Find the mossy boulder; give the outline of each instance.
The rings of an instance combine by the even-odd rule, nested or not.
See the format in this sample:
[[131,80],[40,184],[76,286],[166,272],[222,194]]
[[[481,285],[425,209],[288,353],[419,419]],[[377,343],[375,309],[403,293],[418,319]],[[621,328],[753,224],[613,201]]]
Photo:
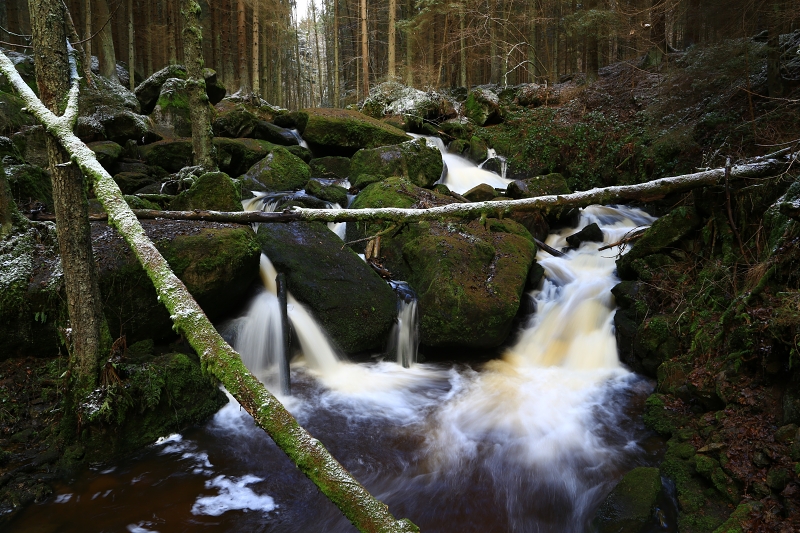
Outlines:
[[498,95],[486,88],[474,88],[469,94],[465,103],[465,113],[467,117],[479,126],[501,123],[503,119],[503,114]]
[[112,141],[96,141],[98,142],[87,143],[87,145],[94,153],[98,161],[107,171],[111,169],[116,162],[121,157],[123,150],[122,146]]
[[[406,280],[418,295],[420,319],[421,343],[431,346],[454,346],[476,348],[493,348],[504,342],[511,329],[536,251],[532,238],[525,228],[513,221],[488,219],[485,226],[476,220],[467,224],[455,223],[424,222],[409,225],[393,237],[383,237],[381,250],[384,260],[384,266],[398,278]],[[384,184],[375,184],[370,187],[379,187]]]
[[266,141],[244,138],[228,138],[216,137],[213,141],[216,151],[216,160],[220,170],[228,174],[233,177],[237,177],[245,173],[248,169],[271,153],[278,146],[274,144]]
[[[134,91],[134,95],[139,102],[142,113],[146,115],[152,113],[158,102],[163,84],[169,79],[178,79],[185,80],[188,76],[185,66],[181,65],[169,65],[155,73],[137,86]],[[215,70],[209,69],[204,69],[204,79],[206,83],[206,93],[211,104],[214,105],[221,101],[225,94],[225,88],[218,83]]]
[[309,163],[312,178],[319,177],[334,177],[340,179],[346,179],[350,176],[351,162],[350,158],[338,156],[327,156],[327,157],[313,158]]
[[33,126],[25,127],[11,135],[11,139],[16,149],[26,163],[44,168],[48,167],[49,161],[47,150],[47,134],[43,126],[37,124]]
[[507,192],[508,196],[515,199],[528,198],[550,195],[564,195],[572,192],[563,176],[557,172],[545,175],[519,180],[515,180],[508,185]]
[[26,126],[33,126],[36,122],[31,114],[23,111],[26,107],[25,103],[20,97],[13,93],[0,90],[0,135],[8,135]]
[[472,202],[488,201],[493,199],[498,196],[498,195],[494,188],[488,184],[482,183],[465,192],[463,196]]
[[253,109],[253,105],[226,100],[216,106],[218,114],[213,123],[213,129],[215,136],[238,138],[244,137],[262,140],[281,145],[298,145],[299,141],[292,132],[271,122],[271,115],[257,109]]
[[392,177],[368,185],[358,194],[351,205],[353,209],[390,207],[410,208],[421,200],[428,200],[437,203],[453,203],[453,199],[437,192],[423,189],[415,185],[405,178],[397,177]]
[[639,533],[654,522],[657,500],[662,488],[660,473],[658,468],[638,467],[626,474],[620,481],[600,506],[594,518],[593,523],[598,533]]
[[79,99],[79,119],[75,129],[76,134],[85,142],[111,140],[123,146],[128,140],[133,140],[140,144],[159,140],[160,136],[153,131],[147,117],[140,113],[140,105],[134,94],[121,85],[110,81],[100,76],[95,76],[91,86],[82,81]]
[[113,178],[119,187],[123,194],[132,194],[150,185],[154,184],[158,180],[147,174],[136,172],[122,172],[114,174]]
[[295,223],[282,224],[262,224],[258,231],[258,241],[262,250],[270,259],[278,271],[286,274],[289,291],[300,301],[307,305],[315,317],[340,349],[349,353],[381,348],[394,322],[396,314],[396,296],[389,286],[370,267],[348,248],[343,248],[341,240],[322,223]]
[[126,362],[117,365],[117,372],[122,380],[105,389],[99,389],[84,403],[83,423],[80,444],[84,449],[84,454],[95,460],[106,461],[126,455],[155,442],[158,438],[169,435],[206,420],[228,402],[227,398],[212,378],[203,371],[198,356],[179,353],[171,353],[155,357],[147,354],[136,358],[144,361]]
[[486,160],[488,156],[488,147],[485,141],[479,137],[474,136],[469,140],[468,154],[470,159],[476,163],[480,163]]
[[389,177],[394,176],[406,178],[416,185],[422,187],[430,187],[440,179],[443,169],[443,164],[441,155],[436,147],[428,146],[424,139],[418,139],[400,144],[359,150],[352,158],[350,169],[351,174],[357,176],[364,174]]
[[153,125],[153,130],[163,138],[192,137],[192,122],[189,99],[189,91],[186,86],[186,81],[178,78],[168,78],[162,85],[156,105],[149,117]]
[[278,191],[299,190],[308,182],[310,171],[309,166],[298,157],[281,147],[276,147],[271,153],[248,169],[242,178],[243,188],[249,191]]
[[307,118],[302,134],[304,138],[314,153],[321,156],[328,155],[350,156],[360,149],[397,144],[408,140],[408,136],[403,131],[353,110],[320,108],[302,110]]
[[[142,220],[142,224],[148,236],[167,260],[175,273],[185,284],[211,320],[219,319],[239,306],[258,275],[260,253],[252,230],[249,226],[191,221],[172,221]],[[126,334],[129,343],[148,338],[156,340],[167,338],[173,334],[171,321],[165,307],[157,299],[154,287],[127,245],[112,227],[100,223],[92,223],[92,233],[101,291],[104,297],[104,309],[110,331]]]
[[171,203],[169,208],[173,210],[211,210],[233,212],[242,210],[240,187],[226,174],[222,172],[211,172],[203,174],[196,179],[189,189],[180,193]]
[[161,208],[158,204],[134,195],[123,195],[126,202],[131,209],[143,209],[160,210]]
[[316,179],[311,179],[306,183],[305,188],[306,193],[325,201],[337,204],[342,207],[347,207],[348,200],[347,193],[348,195],[347,189],[337,185],[324,183]]
[[193,160],[192,142],[190,138],[183,138],[179,139],[167,139],[155,142],[138,148],[139,155],[147,164],[159,166],[169,172],[178,172],[181,168],[191,165]]
[[39,202],[43,204],[49,209],[53,208],[52,189],[49,173],[44,170],[40,167],[34,165],[25,164],[21,165],[10,165],[5,168],[5,173],[12,195],[19,207],[26,206]]
[[701,222],[701,218],[692,206],[681,206],[655,221],[651,227],[634,243],[630,250],[617,261],[617,271],[620,278],[626,280],[635,279],[646,265],[640,265],[642,259],[657,253],[674,244],[697,228]]

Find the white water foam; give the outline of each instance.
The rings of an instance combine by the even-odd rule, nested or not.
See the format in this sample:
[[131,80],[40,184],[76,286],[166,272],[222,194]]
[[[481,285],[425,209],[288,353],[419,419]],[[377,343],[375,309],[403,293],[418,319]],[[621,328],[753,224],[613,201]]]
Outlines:
[[191,510],[192,514],[198,515],[219,516],[226,512],[234,510],[255,511],[267,513],[277,508],[272,496],[256,494],[248,485],[264,481],[264,479],[253,475],[246,475],[239,478],[230,478],[223,475],[219,475],[204,484],[207,489],[215,488],[219,490],[218,495],[198,497]]

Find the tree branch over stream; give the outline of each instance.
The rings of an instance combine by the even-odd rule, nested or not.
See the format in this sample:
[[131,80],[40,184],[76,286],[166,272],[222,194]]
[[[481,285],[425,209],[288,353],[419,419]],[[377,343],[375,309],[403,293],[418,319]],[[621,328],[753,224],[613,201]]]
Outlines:
[[28,109],[62,145],[71,155],[71,164],[77,165],[85,175],[94,180],[96,195],[108,214],[108,219],[132,249],[156,288],[160,301],[168,308],[176,330],[183,334],[198,354],[205,369],[218,379],[254,419],[255,423],[265,430],[305,475],[309,477],[360,531],[372,533],[408,533],[420,530],[407,519],[396,521],[386,505],[376,499],[335,460],[320,442],[305,431],[285,408],[243,364],[238,353],[222,339],[182,282],[172,271],[166,261],[146,235],[141,225],[125,201],[118,186],[97,160],[94,154],[71,130],[77,111],[77,81],[73,84],[67,110],[62,118],[49,111],[24,82],[6,55],[0,52],[0,69],[26,103]]

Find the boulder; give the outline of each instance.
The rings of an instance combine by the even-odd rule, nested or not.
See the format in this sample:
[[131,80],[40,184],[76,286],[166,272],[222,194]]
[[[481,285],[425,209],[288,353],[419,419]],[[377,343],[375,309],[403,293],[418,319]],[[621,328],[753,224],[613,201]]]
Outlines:
[[[160,96],[162,85],[169,79],[174,78],[184,80],[188,77],[186,69],[183,65],[168,65],[152,75],[136,87],[134,91],[134,95],[140,104],[141,112],[146,115],[152,113],[155,108]],[[216,104],[224,97],[226,91],[224,87],[218,83],[215,70],[210,69],[204,69],[204,76],[206,84],[206,93],[212,106]]]
[[507,193],[509,197],[516,199],[538,197],[538,196],[570,194],[572,192],[569,188],[566,181],[562,175],[558,173],[551,174],[513,181],[507,186]]
[[485,141],[477,136],[473,136],[469,142],[469,158],[476,163],[483,163],[488,157],[488,147]]
[[226,174],[222,172],[208,172],[196,178],[190,188],[180,193],[170,204],[169,209],[174,210],[211,210],[231,212],[242,211],[240,187]]
[[192,121],[189,100],[189,96],[185,80],[177,78],[168,78],[162,85],[156,105],[149,117],[153,125],[153,130],[163,138],[192,137]]
[[123,194],[132,194],[156,182],[155,178],[147,174],[135,172],[121,172],[113,175],[113,179],[117,184]]
[[472,202],[489,201],[497,197],[497,193],[494,188],[490,185],[482,183],[464,193],[463,196]]
[[53,207],[52,188],[49,173],[40,167],[34,165],[24,164],[22,165],[10,165],[5,168],[5,175],[7,180],[13,197],[18,206],[31,206],[37,202],[45,205],[51,212]]
[[258,239],[262,250],[270,259],[278,271],[286,274],[289,291],[300,301],[306,305],[338,347],[346,352],[351,353],[381,348],[394,322],[396,314],[396,296],[390,287],[370,267],[348,248],[342,246],[341,240],[322,223],[293,222],[284,224],[262,224],[258,231]]
[[[24,101],[18,96],[10,92],[5,92],[0,89],[0,135],[9,135],[23,127],[36,125],[36,121],[32,115],[23,111],[26,107]],[[0,74],[0,80],[4,79]]]
[[359,150],[352,158],[350,168],[351,175],[357,176],[364,174],[389,177],[393,176],[406,178],[416,185],[422,187],[430,187],[441,177],[443,166],[441,155],[437,148],[428,145],[424,139],[418,139],[400,144]]
[[309,163],[312,178],[317,177],[334,177],[340,179],[347,179],[350,175],[351,162],[350,158],[337,156],[328,156],[326,157],[316,158],[312,159]]
[[516,88],[515,95],[517,103],[522,106],[537,107],[543,105],[556,105],[560,103],[560,91],[555,87],[533,83],[528,84],[523,84]]
[[648,531],[647,527],[655,524],[655,516],[657,501],[662,487],[660,473],[658,468],[638,467],[626,474],[600,506],[596,513],[593,523],[598,533],[640,533],[644,531]]
[[314,196],[324,201],[336,204],[342,207],[347,207],[348,199],[347,195],[348,193],[347,189],[337,185],[325,183],[317,179],[310,179],[306,184],[304,188],[307,194]]
[[454,199],[437,192],[418,187],[405,178],[391,177],[368,185],[356,196],[351,205],[351,209],[392,207],[407,208],[424,203],[431,205],[442,205],[453,203]]
[[503,119],[503,113],[500,107],[500,103],[498,95],[486,88],[474,88],[468,95],[465,105],[465,113],[467,117],[479,126],[500,123]]
[[396,278],[406,280],[418,295],[420,322],[421,342],[429,346],[444,346],[472,348],[493,348],[503,343],[510,332],[536,251],[531,235],[519,224],[510,220],[487,219],[485,226],[478,221],[473,221],[468,224],[456,223],[424,222],[409,225],[394,236],[382,237],[381,252],[384,259],[383,264]]
[[82,83],[79,99],[79,120],[75,130],[77,135],[85,142],[111,140],[123,146],[130,138],[140,144],[152,142],[161,138],[152,129],[146,117],[140,114],[140,105],[134,94],[121,85],[110,81],[100,76],[94,76],[92,87]]
[[11,136],[12,142],[25,163],[45,168],[49,167],[49,161],[46,142],[47,134],[43,126],[37,124],[33,126],[27,126],[22,128]]
[[122,146],[112,141],[96,141],[98,142],[87,143],[87,145],[94,153],[98,161],[107,171],[110,170],[121,156],[123,151]]
[[660,255],[663,257],[653,259],[660,264],[670,260],[668,256],[657,253],[672,245],[697,228],[701,222],[701,218],[692,206],[681,206],[655,221],[651,227],[638,239],[634,242],[630,250],[617,261],[617,272],[619,277],[624,280],[634,280],[642,270],[648,267],[643,263],[648,256]]
[[[253,282],[258,278],[260,253],[251,227],[242,225],[189,221],[141,220],[146,233],[169,263],[174,272],[184,283],[211,320],[220,319],[241,305]],[[111,226],[100,223],[92,223],[92,238],[101,291],[104,297],[104,312],[112,332],[126,334],[128,344],[147,338],[158,341],[172,335],[172,323],[165,307],[157,299],[154,287],[128,246]]]
[[424,92],[414,88],[405,86],[395,81],[387,81],[372,88],[361,109],[363,113],[377,119],[385,117],[399,117],[407,129],[418,132],[426,120],[439,120],[455,116],[455,106],[443,95],[433,91]]
[[600,228],[595,222],[586,226],[579,231],[567,237],[566,240],[569,245],[574,248],[578,248],[583,242],[602,242],[604,238],[604,234]]
[[312,151],[318,156],[331,155],[350,156],[360,149],[365,148],[372,148],[400,143],[410,139],[403,131],[353,110],[321,108],[304,109],[303,114],[308,117],[301,132]]
[[299,144],[297,137],[290,131],[268,121],[271,115],[257,109],[252,109],[253,106],[243,103],[234,103],[231,99],[227,99],[216,106],[218,115],[213,124],[214,135],[222,137],[240,138],[242,137],[258,139],[286,146]]
[[193,157],[193,152],[192,143],[190,138],[182,138],[178,139],[167,139],[139,147],[139,156],[149,165],[157,165],[169,172],[178,172],[181,168],[192,165]]
[[213,143],[216,149],[216,160],[220,170],[234,177],[240,176],[256,163],[263,159],[275,149],[277,145],[264,141],[254,139],[240,138],[234,139],[217,137],[213,139]]
[[243,189],[250,191],[276,191],[299,190],[308,182],[310,171],[308,165],[298,157],[282,147],[275,147],[269,154],[251,167],[247,171],[242,177]]

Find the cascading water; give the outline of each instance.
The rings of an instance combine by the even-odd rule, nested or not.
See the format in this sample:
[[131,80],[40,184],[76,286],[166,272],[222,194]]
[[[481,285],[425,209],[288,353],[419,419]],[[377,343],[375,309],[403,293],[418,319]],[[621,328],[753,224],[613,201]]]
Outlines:
[[443,161],[446,167],[446,173],[440,182],[447,185],[449,189],[457,193],[462,194],[480,184],[485,183],[500,189],[505,189],[511,180],[506,179],[493,172],[480,168],[471,161],[459,155],[448,153],[443,141],[439,138],[419,135],[411,135],[418,138],[424,138],[426,142],[438,148],[442,155]]
[[417,306],[416,295],[406,282],[393,282],[389,282],[398,296],[398,312],[397,321],[391,334],[388,352],[394,354],[396,362],[407,369],[416,363],[419,341]]

